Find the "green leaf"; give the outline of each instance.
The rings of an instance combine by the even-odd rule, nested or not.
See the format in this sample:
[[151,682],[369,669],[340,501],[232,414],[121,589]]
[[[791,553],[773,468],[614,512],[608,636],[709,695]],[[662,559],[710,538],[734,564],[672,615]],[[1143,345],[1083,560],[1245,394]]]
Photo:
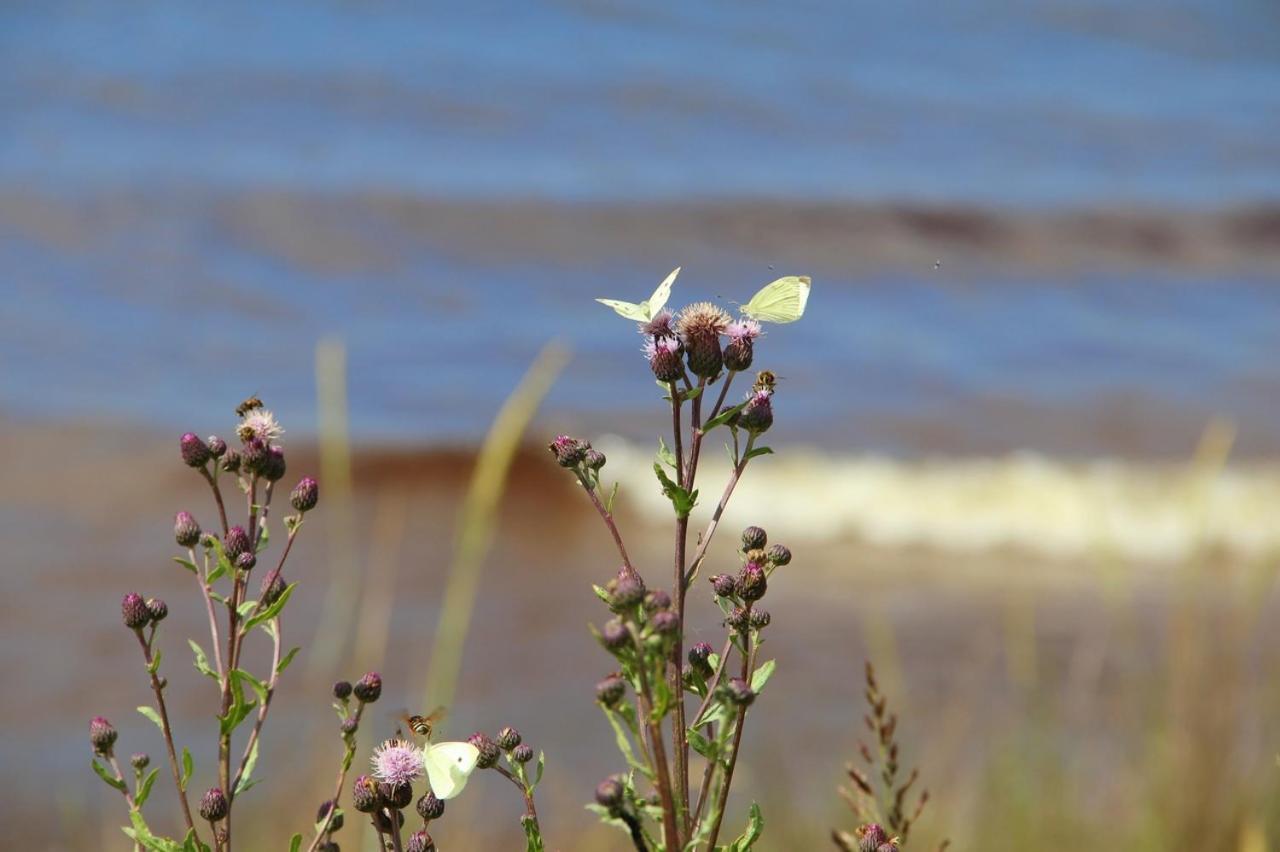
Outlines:
[[153,707],[143,705],[136,708],[139,713],[150,720],[164,733],[164,725],[162,720],[158,713]]
[[615,481],[612,487],[609,495],[605,503],[606,512],[612,513],[614,504],[619,488],[619,482]]
[[197,566],[192,562],[184,557],[174,556],[173,560],[184,567],[192,573],[194,574],[198,574]]
[[194,640],[188,638],[188,643],[192,650],[194,655],[194,667],[201,673],[216,681],[220,680],[218,674],[211,668],[207,657],[201,646]]
[[158,671],[162,658],[162,654],[161,650],[157,648],[152,660],[146,667],[149,674],[154,674]]
[[652,779],[653,775],[648,767],[636,759],[629,739],[623,727],[619,722],[619,714],[608,707],[603,709],[614,731],[616,743],[619,751],[625,758],[629,766],[643,774],[647,778]]
[[235,730],[256,706],[254,702],[245,702],[243,690],[243,671],[236,669],[230,673],[230,678],[232,697],[232,703],[225,716],[219,716],[221,734],[228,734]]
[[745,832],[730,845],[731,852],[748,852],[763,833],[763,819],[758,803],[753,802],[749,810],[749,823]]
[[268,692],[268,688],[266,684],[250,673],[241,669],[235,669],[232,676],[241,678],[247,682],[254,691],[260,702],[266,702]]
[[246,791],[257,782],[250,780],[258,758],[260,740],[255,739],[251,748],[245,764],[245,768],[235,789],[235,795],[237,796]]
[[676,471],[677,465],[677,460],[672,450],[667,447],[663,438],[659,436],[659,448],[657,454],[657,459],[671,469]]
[[148,799],[153,785],[159,773],[159,767],[152,769],[146,776],[139,785],[135,797],[135,806],[140,809]]
[[758,694],[763,688],[772,675],[776,667],[776,660],[769,660],[758,667],[753,673],[751,679],[751,687],[752,691]]
[[299,647],[294,647],[284,656],[276,667],[275,672],[277,676],[283,673],[293,660],[296,655],[300,652],[301,648]]
[[206,844],[199,840],[196,836],[194,828],[188,830],[183,842],[182,848],[183,852],[211,852],[210,847]]
[[94,757],[91,761],[91,765],[95,773],[106,783],[110,786],[122,792],[127,792],[127,786],[124,781],[115,777],[104,765],[99,763]]
[[611,604],[611,596],[607,590],[603,587],[592,583],[592,588],[597,597],[606,604]]
[[295,582],[287,585],[277,600],[247,621],[243,629],[247,631],[260,624],[276,617],[283,609],[298,584]]
[[290,841],[289,852],[299,852],[304,837],[299,833],[293,835]]
[[683,401],[691,401],[699,397],[703,392],[704,388],[702,385],[681,392],[681,397]]
[[704,435],[718,426],[725,424],[736,415],[740,413],[750,400],[748,400],[723,411],[713,419],[708,421],[701,427],[701,431]]
[[746,453],[745,458],[746,460],[762,455],[773,454],[774,451],[769,446],[763,446],[761,447],[757,447]]
[[227,598],[215,591],[210,590],[209,594],[211,599],[221,604],[226,605],[228,602]]
[[135,809],[130,812],[130,818],[132,825],[132,829],[124,829],[125,833],[150,852],[183,852],[183,845],[173,840],[153,835],[140,811]]
[[237,616],[242,619],[247,617],[254,609],[257,605],[257,600],[246,600],[237,607]]
[[184,746],[182,752],[182,765],[183,769],[180,778],[179,786],[182,791],[186,790],[194,769],[194,764],[192,756],[188,748]]
[[715,744],[699,731],[695,729],[688,729],[688,741],[691,748],[700,755],[710,760],[713,759],[717,751]]
[[233,573],[231,564],[226,556],[222,543],[216,536],[210,536],[210,540],[216,556],[216,565],[214,569],[210,571],[206,579],[206,584],[211,584],[222,577]]
[[259,526],[259,540],[256,549],[256,553],[260,553],[267,549],[270,539],[270,535],[269,526],[264,518]]
[[531,785],[530,784],[530,789],[536,788],[542,779],[545,760],[545,753],[540,750],[535,771],[535,776]]
[[696,504],[698,491],[690,492],[676,484],[666,473],[663,469],[661,463],[655,462],[653,469],[662,486],[664,495],[671,501],[678,519],[687,517]]

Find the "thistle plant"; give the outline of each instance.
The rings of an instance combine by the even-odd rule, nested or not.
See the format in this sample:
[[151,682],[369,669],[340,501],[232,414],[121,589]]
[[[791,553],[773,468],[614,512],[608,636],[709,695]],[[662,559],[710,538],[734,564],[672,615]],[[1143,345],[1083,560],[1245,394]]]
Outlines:
[[[136,637],[155,702],[137,709],[159,728],[186,832],[180,840],[154,834],[142,812],[162,768],[149,768],[150,756],[138,752],[129,760],[133,770],[132,785],[125,777],[114,754],[116,732],[103,716],[91,720],[92,768],[106,783],[121,793],[129,812],[129,825],[123,829],[138,849],[230,852],[235,803],[259,781],[254,776],[264,727],[278,683],[299,649],[283,652],[282,613],[296,585],[286,583],[282,573],[306,514],[318,504],[318,484],[311,477],[302,478],[287,496],[294,513],[284,516],[285,542],[273,567],[264,574],[256,599],[251,596],[251,576],[269,547],[272,501],[286,472],[285,454],[278,442],[283,430],[258,399],[249,400],[237,409],[239,450],[217,436],[204,440],[191,432],[179,438],[179,458],[208,485],[218,514],[214,532],[204,532],[193,514],[183,510],[175,516],[174,538],[181,551],[173,560],[190,574],[208,619],[211,657],[199,640],[187,638],[197,672],[213,682],[211,693],[217,748],[215,782],[195,802],[191,788],[196,769],[190,748],[182,744],[166,702],[169,679],[162,671],[161,626],[169,612],[166,602],[129,592],[121,603],[123,624]],[[264,669],[253,675],[245,651],[250,636],[264,635],[271,649]],[[230,485],[242,495],[244,523],[233,523],[227,506],[235,494]]]
[[[562,435],[548,445],[558,464],[570,471],[586,493],[612,539],[621,565],[612,580],[594,590],[613,616],[593,631],[617,670],[597,683],[596,699],[613,730],[627,770],[599,783],[591,809],[627,833],[637,850],[717,849],[748,713],[775,668],[773,661],[760,662],[760,649],[772,616],[761,605],[773,573],[792,559],[788,548],[769,545],[766,530],[753,526],[743,531],[738,564],[707,577],[725,636],[719,651],[704,643],[685,648],[691,591],[698,576],[718,562],[708,552],[730,499],[752,460],[774,452],[760,441],[773,424],[774,376],[767,371],[755,376],[742,399],[729,401],[738,376],[752,367],[762,321],[789,322],[802,315],[809,291],[808,278],[783,277],[756,294],[737,319],[713,302],[694,303],[674,314],[664,308],[678,269],[642,304],[600,300],[620,314],[639,323],[644,355],[670,412],[670,444],[661,437],[653,471],[672,508],[674,535],[669,588],[652,585],[657,573],[642,570],[631,559],[613,512],[616,487],[606,489],[602,477],[606,457],[584,440]],[[699,502],[698,473],[704,442],[722,437],[733,465],[705,528],[690,542],[691,515]],[[764,823],[759,805],[751,804],[746,828],[727,848],[749,850],[761,835]]]

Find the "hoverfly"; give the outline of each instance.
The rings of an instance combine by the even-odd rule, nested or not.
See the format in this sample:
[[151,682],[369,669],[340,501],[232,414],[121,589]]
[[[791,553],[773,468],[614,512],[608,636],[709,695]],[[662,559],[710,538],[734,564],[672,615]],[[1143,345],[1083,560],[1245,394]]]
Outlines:
[[765,370],[758,372],[753,388],[754,393],[764,392],[773,393],[776,383],[778,377],[772,371]]
[[444,707],[437,707],[426,715],[409,715],[403,712],[399,717],[409,728],[411,732],[429,740],[435,724],[445,717],[446,711]]
[[262,400],[255,395],[252,395],[237,406],[235,410],[238,417],[244,418],[251,411],[264,407]]

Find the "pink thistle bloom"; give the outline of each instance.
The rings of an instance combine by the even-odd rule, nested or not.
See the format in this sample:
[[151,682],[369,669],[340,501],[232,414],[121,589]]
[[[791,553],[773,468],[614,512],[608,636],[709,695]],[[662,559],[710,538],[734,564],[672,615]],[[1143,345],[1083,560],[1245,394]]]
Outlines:
[[237,428],[237,434],[244,443],[255,438],[269,445],[278,440],[284,431],[270,411],[262,408],[257,408],[247,413]]
[[393,786],[411,783],[422,776],[424,770],[422,751],[406,740],[392,739],[384,742],[375,749],[372,759],[375,778]]
[[640,333],[650,336],[665,337],[675,336],[673,325],[673,315],[671,311],[662,308],[650,321],[637,324]]
[[681,347],[680,339],[673,337],[666,336],[652,338],[641,348],[646,358],[652,362],[656,356],[678,355]]
[[729,324],[725,330],[725,334],[734,341],[743,340],[752,341],[761,335],[761,327],[759,322],[753,319],[747,318],[741,318],[734,322]]

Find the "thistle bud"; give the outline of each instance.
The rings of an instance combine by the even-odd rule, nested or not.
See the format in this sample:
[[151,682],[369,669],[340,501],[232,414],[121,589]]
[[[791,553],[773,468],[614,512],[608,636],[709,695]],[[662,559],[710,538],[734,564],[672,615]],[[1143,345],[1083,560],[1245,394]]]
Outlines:
[[335,698],[339,700],[345,700],[352,694],[352,686],[350,682],[343,680],[339,680],[333,686],[332,691]]
[[881,845],[888,842],[888,837],[880,825],[873,823],[861,825],[855,832],[859,842],[859,852],[878,852]]
[[278,481],[286,474],[287,466],[283,449],[278,446],[270,446],[262,470],[263,477],[273,483]]
[[767,627],[771,621],[771,616],[767,611],[759,609],[753,609],[749,615],[749,620],[750,626],[758,630]]
[[780,544],[772,547],[768,552],[768,559],[776,566],[786,566],[791,560],[792,557],[790,549]]
[[144,599],[136,593],[129,593],[122,598],[122,613],[125,626],[131,629],[140,629],[146,626],[150,620],[151,616]]
[[736,425],[754,435],[762,434],[770,428],[773,422],[773,415],[771,403],[771,393],[767,391],[756,391],[739,414]]
[[193,515],[185,511],[180,511],[175,515],[174,533],[177,544],[182,547],[192,548],[200,541],[201,529]]
[[260,596],[263,606],[269,606],[277,601],[288,585],[280,572],[269,572],[263,578],[260,588]]
[[430,835],[424,828],[410,835],[405,846],[405,852],[435,852],[436,846]]
[[380,675],[375,672],[370,672],[365,675],[354,685],[353,690],[355,696],[361,703],[374,703],[381,695],[382,683]]
[[501,753],[497,745],[486,735],[480,732],[476,732],[466,740],[478,749],[479,756],[476,766],[481,769],[493,767],[499,760]]
[[745,552],[765,547],[767,540],[767,536],[766,532],[763,528],[756,526],[750,526],[743,531],[742,536],[742,548]]
[[340,732],[345,738],[357,732],[358,728],[358,722],[354,716],[348,716],[341,721],[340,726]]
[[98,716],[91,719],[89,730],[90,740],[96,754],[105,756],[110,755],[118,736],[117,731],[105,717]]
[[130,765],[136,770],[140,771],[145,769],[150,763],[150,758],[148,754],[144,753],[133,753],[130,758]]
[[532,760],[534,756],[534,750],[527,744],[521,744],[514,748],[511,752],[510,756],[513,761],[520,764],[525,764]]
[[156,624],[168,616],[168,609],[167,605],[163,600],[155,598],[151,598],[146,600],[146,605],[150,620]]
[[676,337],[654,337],[647,342],[643,350],[655,377],[659,382],[668,383],[674,382],[680,379],[684,372],[681,361],[682,345]]
[[507,726],[500,730],[496,738],[497,745],[504,751],[510,751],[520,745],[522,739],[517,729]]
[[764,549],[760,548],[748,550],[743,554],[745,562],[754,562],[762,565],[768,561],[768,554]]
[[208,790],[201,799],[199,806],[199,815],[208,822],[217,822],[226,817],[228,810],[228,802],[221,788],[213,787]]
[[215,459],[221,458],[225,453],[227,449],[227,444],[223,439],[218,436],[214,435],[208,438],[206,442],[210,455]]
[[724,351],[724,364],[729,370],[740,371],[748,369],[751,365],[753,360],[753,342],[761,333],[760,323],[751,319],[740,319],[736,322],[729,324],[725,331],[730,340]]
[[678,616],[669,610],[663,610],[654,614],[650,621],[651,626],[654,632],[661,635],[672,635],[678,631],[680,624]]
[[755,700],[755,694],[745,680],[736,677],[730,679],[725,688],[725,692],[729,700],[734,704],[738,706],[748,706]]
[[590,447],[587,443],[566,435],[560,435],[548,445],[548,449],[555,455],[558,464],[563,467],[570,468],[576,467],[583,462]]
[[231,527],[226,534],[223,546],[227,559],[234,564],[236,559],[242,554],[252,552],[252,546],[249,535],[242,526],[237,525]]
[[236,557],[235,561],[235,565],[238,570],[247,572],[252,570],[256,565],[256,556],[251,552],[245,552]]
[[194,468],[201,468],[207,463],[210,457],[210,451],[207,445],[194,433],[189,432],[182,435],[180,439],[180,454],[183,461],[187,466]]
[[231,473],[238,472],[241,466],[242,460],[240,453],[232,447],[226,451],[220,462],[221,469],[226,472]]
[[735,580],[731,575],[723,574],[713,575],[710,580],[715,594],[720,597],[729,597],[733,595],[735,591]]
[[395,809],[401,809],[407,807],[413,799],[412,786],[408,783],[393,784],[381,781],[378,786],[378,791],[381,798],[386,804]]
[[584,465],[588,468],[594,471],[600,470],[606,463],[606,458],[604,454],[599,451],[591,448],[586,454],[584,461]]
[[[330,811],[334,810],[335,803],[332,799],[321,803],[316,818],[316,823],[322,823],[329,815]],[[344,816],[341,810],[337,810],[329,821],[327,831],[338,831],[344,826]]]
[[763,597],[767,590],[767,579],[763,567],[756,563],[750,562],[743,566],[738,576],[735,586],[736,593],[744,600],[749,601],[758,600]]
[[603,645],[609,650],[615,652],[629,645],[631,637],[630,631],[620,619],[613,619],[606,623],[601,633]]
[[261,474],[268,462],[270,449],[266,442],[259,438],[253,437],[244,443],[241,465],[246,472],[252,474]]
[[699,377],[712,378],[721,371],[723,364],[720,336],[729,325],[730,317],[724,310],[710,303],[699,303],[686,307],[681,313],[677,325],[685,349],[689,370]]
[[596,684],[596,699],[606,707],[613,707],[621,700],[625,693],[626,683],[622,678],[616,675],[611,675]]
[[688,658],[690,663],[696,666],[700,666],[707,663],[713,650],[710,644],[706,642],[698,642],[689,649],[688,654]]
[[725,624],[732,629],[740,631],[744,630],[750,623],[750,613],[746,608],[740,606],[733,609],[725,619]]
[[381,803],[375,780],[362,774],[356,778],[353,784],[353,791],[352,795],[353,805],[357,811],[364,813],[372,813],[380,807]]
[[670,609],[672,602],[670,595],[666,592],[662,590],[654,590],[646,595],[644,601],[645,609],[650,612]]
[[595,799],[598,804],[612,811],[621,804],[624,793],[623,784],[615,777],[610,777],[599,783],[595,792]]
[[445,801],[437,798],[433,792],[429,792],[419,798],[416,804],[416,809],[419,815],[426,821],[440,819],[445,811]]
[[340,846],[337,842],[330,840],[322,842],[316,849],[316,852],[341,852]]
[[290,503],[297,512],[304,513],[314,508],[318,501],[318,483],[313,477],[303,477],[295,487],[290,496]]

